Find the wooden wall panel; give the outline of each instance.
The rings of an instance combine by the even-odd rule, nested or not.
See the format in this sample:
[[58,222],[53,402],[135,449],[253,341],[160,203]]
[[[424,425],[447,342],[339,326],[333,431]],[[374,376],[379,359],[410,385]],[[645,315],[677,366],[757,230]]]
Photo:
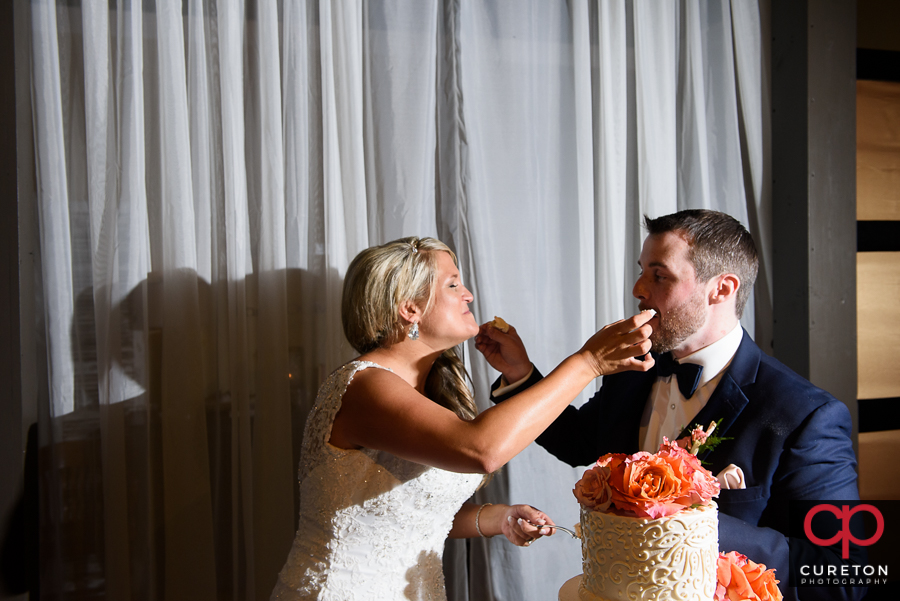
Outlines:
[[857,81],[857,220],[900,220],[900,83],[875,81]]
[[900,499],[900,462],[896,461],[900,453],[900,431],[896,430],[891,431],[865,432],[859,434],[859,491],[861,500],[879,500]]
[[900,347],[900,252],[869,252],[857,254],[858,399],[875,399],[900,397],[900,361],[896,358]]

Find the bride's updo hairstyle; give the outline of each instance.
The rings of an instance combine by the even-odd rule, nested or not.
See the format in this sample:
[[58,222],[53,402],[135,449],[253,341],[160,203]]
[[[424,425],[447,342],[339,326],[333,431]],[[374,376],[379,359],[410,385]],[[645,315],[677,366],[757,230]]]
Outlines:
[[[402,340],[411,325],[400,317],[399,308],[403,301],[413,300],[427,312],[431,309],[436,287],[437,252],[448,252],[456,265],[457,257],[444,243],[432,238],[409,237],[368,248],[357,255],[350,264],[344,281],[342,297],[342,320],[345,336],[355,350],[363,354],[380,347],[387,347]],[[425,395],[465,419],[473,419],[477,413],[472,393],[466,383],[467,373],[455,349],[447,349],[435,362],[426,381]]]

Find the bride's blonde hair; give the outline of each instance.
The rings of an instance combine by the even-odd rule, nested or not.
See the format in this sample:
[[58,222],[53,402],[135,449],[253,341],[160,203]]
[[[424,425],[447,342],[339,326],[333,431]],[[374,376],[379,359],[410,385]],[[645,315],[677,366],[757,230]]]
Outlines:
[[[362,354],[400,341],[406,334],[407,327],[399,313],[401,302],[411,300],[424,307],[424,313],[430,309],[435,293],[437,262],[437,252],[448,252],[456,265],[457,257],[444,243],[432,238],[407,237],[369,248],[359,253],[350,264],[344,281],[342,299],[342,320],[345,336],[355,350]],[[464,419],[473,419],[477,413],[472,393],[467,384],[468,374],[455,349],[447,349],[435,362],[426,381],[425,393],[428,398],[451,410]]]

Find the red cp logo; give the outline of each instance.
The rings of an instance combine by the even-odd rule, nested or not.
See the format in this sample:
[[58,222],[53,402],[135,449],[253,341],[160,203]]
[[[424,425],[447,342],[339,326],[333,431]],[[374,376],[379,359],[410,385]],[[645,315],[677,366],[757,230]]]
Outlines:
[[[848,505],[842,505],[840,509],[836,506],[828,504],[820,504],[813,507],[807,514],[804,521],[804,532],[810,541],[820,546],[828,546],[842,540],[842,559],[849,559],[849,543],[851,539],[856,545],[867,546],[872,545],[881,538],[884,528],[884,520],[880,511],[875,507],[869,504],[861,504],[851,509]],[[841,520],[841,530],[829,539],[822,539],[813,534],[811,524],[813,517],[821,511],[827,511]],[[873,515],[876,521],[876,532],[872,537],[862,540],[855,537],[850,531],[849,522],[851,516],[860,511],[865,511]]]

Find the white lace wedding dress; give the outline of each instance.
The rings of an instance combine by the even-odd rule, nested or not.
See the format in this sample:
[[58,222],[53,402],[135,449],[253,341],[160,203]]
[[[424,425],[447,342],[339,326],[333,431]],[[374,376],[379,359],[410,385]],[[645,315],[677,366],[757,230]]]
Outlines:
[[365,601],[446,600],[442,566],[442,551],[455,514],[482,481],[482,475],[454,473],[404,460],[384,452],[369,450],[343,450],[329,444],[333,421],[347,386],[357,372],[367,368],[387,369],[370,362],[353,361],[335,371],[320,388],[315,405],[308,418],[304,435],[299,472],[300,488],[299,526],[295,540],[272,595],[271,600]]

